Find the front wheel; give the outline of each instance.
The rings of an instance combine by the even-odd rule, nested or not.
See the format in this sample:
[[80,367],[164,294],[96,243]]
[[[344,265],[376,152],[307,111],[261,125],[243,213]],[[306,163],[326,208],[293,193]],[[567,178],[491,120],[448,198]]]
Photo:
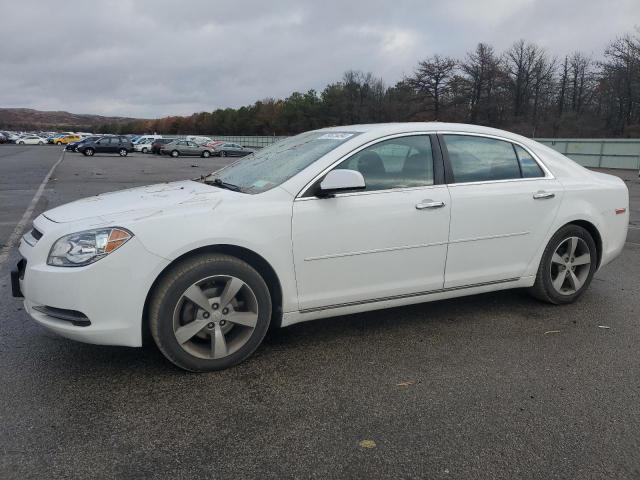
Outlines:
[[118,152],[121,157],[126,157],[128,153],[127,149],[121,148]]
[[23,145],[26,143],[23,141],[19,141],[18,144]]
[[58,142],[57,141],[56,145],[60,146],[64,144],[62,142]]
[[175,158],[177,158],[179,156],[179,152],[176,150],[172,150],[174,151],[171,151],[170,155]]
[[41,140],[40,142],[39,140],[38,145],[44,145],[44,144]]
[[83,152],[84,155],[87,156],[93,156],[94,154],[95,153],[93,148],[86,148]]
[[586,229],[577,225],[570,224],[563,227],[551,238],[543,254],[534,285],[530,290],[533,296],[543,301],[554,304],[566,304],[574,302],[586,291],[597,269],[598,257],[597,249],[594,239]]
[[157,286],[152,297],[149,313],[150,330],[157,346],[168,359],[182,369],[199,372],[225,369],[241,362],[253,353],[261,343],[268,329],[271,318],[271,300],[268,287],[259,273],[244,261],[228,255],[209,254],[198,256],[180,263],[167,273]]
[[148,149],[145,147],[143,147],[141,151],[143,154],[147,154],[148,153]]
[[220,157],[226,157],[227,155],[228,154],[224,151],[221,151],[220,153]]
[[211,154],[210,153],[210,152],[206,150],[202,152],[202,157],[205,158],[209,158]]

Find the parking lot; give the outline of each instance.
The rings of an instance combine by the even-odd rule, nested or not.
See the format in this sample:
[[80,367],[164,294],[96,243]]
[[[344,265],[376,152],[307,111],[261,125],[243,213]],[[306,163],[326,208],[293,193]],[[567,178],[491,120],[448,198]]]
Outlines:
[[[230,370],[207,374],[189,374],[175,368],[152,345],[141,349],[87,345],[59,338],[32,322],[23,311],[21,301],[10,297],[9,270],[18,258],[13,248],[0,268],[0,478],[310,478],[640,478],[640,182],[635,171],[608,171],[624,177],[631,192],[631,229],[622,256],[597,273],[590,289],[578,303],[560,307],[539,303],[520,291],[508,291],[317,321],[271,332],[260,349],[249,360]],[[32,217],[49,208],[84,196],[141,185],[194,177],[221,167],[228,159],[174,158],[135,154],[125,157],[67,153],[63,158],[61,147],[0,145],[0,249],[9,243],[26,210],[33,209]],[[60,160],[48,183],[37,193],[46,174]]]

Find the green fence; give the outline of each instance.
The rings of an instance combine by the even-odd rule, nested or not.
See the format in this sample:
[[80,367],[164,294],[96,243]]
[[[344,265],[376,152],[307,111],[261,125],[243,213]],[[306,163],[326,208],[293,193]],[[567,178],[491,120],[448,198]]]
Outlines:
[[[621,169],[640,169],[640,139],[581,139],[559,138],[555,139],[545,138],[539,138],[535,140],[550,147],[574,160],[583,166],[590,167]],[[236,143],[246,147],[261,148],[272,144],[286,137],[282,136],[250,136],[244,135],[234,136],[204,135],[216,140]]]
[[214,140],[218,140],[228,142],[236,143],[246,147],[258,148],[262,148],[272,144],[286,137],[282,136],[226,136],[206,135]]
[[583,166],[590,167],[621,169],[640,169],[640,139],[572,139],[562,138],[554,139],[542,138],[535,140],[548,146],[572,159]]

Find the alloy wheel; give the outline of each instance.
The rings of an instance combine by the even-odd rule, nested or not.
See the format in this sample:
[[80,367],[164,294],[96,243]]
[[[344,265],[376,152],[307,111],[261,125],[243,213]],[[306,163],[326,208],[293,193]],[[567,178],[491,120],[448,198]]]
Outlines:
[[253,290],[243,281],[233,276],[217,275],[198,281],[185,290],[174,309],[173,318],[173,329],[175,338],[182,349],[189,354],[202,359],[220,359],[228,356],[239,350],[250,338],[257,325],[258,319],[258,302]]
[[560,294],[565,295],[572,295],[578,292],[583,286],[589,275],[591,264],[591,256],[589,248],[585,241],[581,238],[573,236],[561,241],[551,258],[551,266],[550,271],[553,288]]

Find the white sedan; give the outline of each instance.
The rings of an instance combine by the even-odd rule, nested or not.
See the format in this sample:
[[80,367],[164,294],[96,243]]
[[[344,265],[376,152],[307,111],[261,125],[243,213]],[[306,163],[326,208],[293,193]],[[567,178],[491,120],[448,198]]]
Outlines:
[[27,145],[43,145],[48,142],[43,138],[36,135],[25,135],[20,137],[16,140],[16,144]]
[[330,128],[300,134],[277,143],[204,178],[130,189],[80,200],[42,213],[20,243],[21,262],[11,275],[14,296],[24,295],[26,310],[39,324],[70,339],[99,344],[141,346],[147,331],[170,362],[190,371],[217,370],[239,363],[257,349],[270,326],[284,326],[315,319],[512,288],[527,288],[539,299],[556,304],[572,303],[585,292],[595,272],[620,254],[627,235],[629,191],[619,178],[585,169],[564,156],[532,140],[500,130],[461,124],[401,123]]

